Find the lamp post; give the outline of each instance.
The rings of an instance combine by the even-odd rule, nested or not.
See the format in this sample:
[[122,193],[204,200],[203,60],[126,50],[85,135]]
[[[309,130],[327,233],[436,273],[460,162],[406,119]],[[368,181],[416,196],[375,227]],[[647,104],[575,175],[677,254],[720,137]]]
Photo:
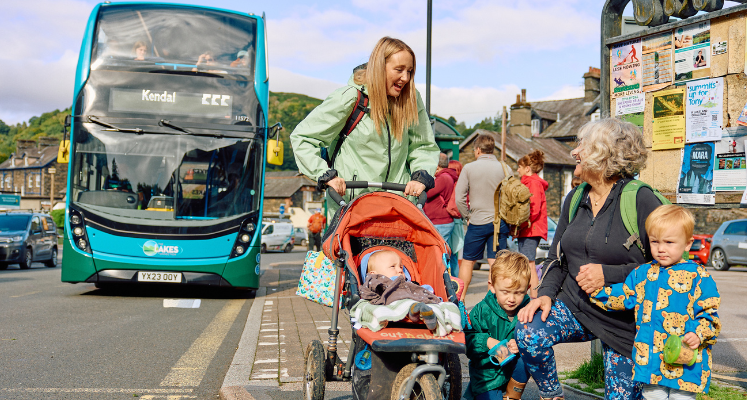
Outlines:
[[55,181],[54,177],[56,172],[56,168],[52,167],[48,168],[48,172],[50,176],[50,213],[54,205],[53,203],[54,199],[54,187]]

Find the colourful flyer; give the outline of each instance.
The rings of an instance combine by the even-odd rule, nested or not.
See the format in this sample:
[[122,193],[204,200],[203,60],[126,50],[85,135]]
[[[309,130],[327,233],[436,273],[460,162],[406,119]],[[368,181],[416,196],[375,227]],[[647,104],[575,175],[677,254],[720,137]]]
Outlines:
[[641,39],[636,39],[630,41],[614,44],[611,49],[610,68],[610,94],[614,98],[641,93],[642,76],[640,56],[641,58]]

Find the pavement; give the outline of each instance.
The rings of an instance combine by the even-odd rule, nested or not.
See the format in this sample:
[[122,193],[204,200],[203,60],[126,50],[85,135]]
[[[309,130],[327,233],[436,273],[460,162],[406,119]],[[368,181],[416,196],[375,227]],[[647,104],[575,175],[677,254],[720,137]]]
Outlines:
[[[262,287],[258,290],[241,339],[233,360],[220,391],[220,398],[226,400],[301,400],[304,363],[303,353],[306,345],[316,338],[326,344],[328,337],[327,329],[331,326],[332,309],[307,300],[295,295],[304,260],[273,263],[263,270]],[[590,343],[556,345],[559,371],[575,369],[584,361],[589,359]],[[484,298],[487,288],[487,266],[483,270],[475,271],[472,284],[465,300],[469,308]],[[342,361],[346,360],[351,339],[351,327],[347,313],[342,311],[339,315],[338,353]],[[351,385],[347,382],[327,382],[324,399],[352,399]],[[600,397],[568,388],[565,395],[568,400],[587,400]],[[539,398],[536,386],[531,379],[525,391],[524,398]],[[467,385],[469,378],[466,357],[461,354],[463,387]]]

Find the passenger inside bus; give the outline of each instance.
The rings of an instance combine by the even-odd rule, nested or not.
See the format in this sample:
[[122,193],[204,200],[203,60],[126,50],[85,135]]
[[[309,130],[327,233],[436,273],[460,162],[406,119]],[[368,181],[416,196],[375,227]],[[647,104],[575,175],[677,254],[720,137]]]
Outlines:
[[134,56],[134,60],[139,61],[144,61],[147,50],[147,46],[145,42],[141,41],[139,41],[134,44],[132,51],[132,55]]
[[231,62],[230,66],[236,68],[245,67],[249,67],[253,54],[253,50],[249,48],[249,51],[245,50],[238,51],[236,60]]

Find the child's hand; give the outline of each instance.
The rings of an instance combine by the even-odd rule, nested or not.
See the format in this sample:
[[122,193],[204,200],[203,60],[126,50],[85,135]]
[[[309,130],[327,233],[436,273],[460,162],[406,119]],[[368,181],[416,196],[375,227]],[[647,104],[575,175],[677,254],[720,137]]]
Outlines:
[[507,347],[511,353],[516,354],[518,353],[518,347],[516,341],[513,339],[512,339],[507,343]]
[[693,350],[699,347],[701,343],[701,342],[700,338],[696,334],[692,332],[689,332],[684,335],[682,342],[689,346]]

